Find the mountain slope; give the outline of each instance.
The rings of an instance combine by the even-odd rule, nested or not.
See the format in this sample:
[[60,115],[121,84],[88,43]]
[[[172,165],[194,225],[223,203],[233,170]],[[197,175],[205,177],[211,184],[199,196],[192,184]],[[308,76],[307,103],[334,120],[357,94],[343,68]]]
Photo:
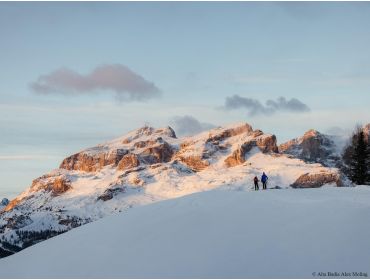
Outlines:
[[170,127],[158,129],[143,127],[119,138],[82,151],[66,158],[57,169],[34,180],[31,186],[7,205],[0,213],[0,228],[1,248],[10,252],[15,252],[26,247],[84,224],[94,221],[111,214],[128,210],[134,206],[141,205],[225,186],[234,189],[249,189],[252,184],[252,178],[264,171],[269,175],[269,187],[319,187],[325,184],[341,184],[338,172],[335,168],[326,168],[319,164],[308,164],[300,160],[278,153],[275,136],[252,128],[249,124],[243,123],[213,129],[194,136],[179,139]]
[[128,212],[110,216],[31,247],[0,261],[0,278],[218,278],[312,278],[314,273],[325,272],[347,272],[368,273],[370,258],[370,244],[367,239],[370,234],[370,224],[368,220],[370,212],[370,188],[365,186],[353,188],[339,188],[271,190],[256,192],[218,190],[199,193],[184,197],[135,208]]
[[340,136],[336,136],[323,134],[315,130],[311,129],[304,133],[304,135],[298,138],[293,139],[278,146],[281,153],[289,154],[297,158],[299,158],[309,163],[315,162],[323,164],[324,166],[328,166],[335,167],[339,162],[341,157],[341,153],[344,145],[345,140]]

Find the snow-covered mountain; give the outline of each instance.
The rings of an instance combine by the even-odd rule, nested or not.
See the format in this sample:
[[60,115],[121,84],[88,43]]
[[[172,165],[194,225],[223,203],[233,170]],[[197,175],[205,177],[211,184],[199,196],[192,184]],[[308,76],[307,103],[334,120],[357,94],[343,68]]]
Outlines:
[[3,198],[0,202],[0,210],[1,210],[6,207],[9,203],[9,200],[7,198]]
[[368,278],[370,259],[370,225],[369,221],[370,207],[370,186],[360,186],[355,188],[341,188],[327,187],[319,189],[307,189],[297,190],[291,189],[250,192],[231,190],[213,190],[133,208],[126,213],[119,213],[81,227],[26,249],[12,256],[0,260],[0,278],[133,278],[171,278],[175,279],[188,278],[223,278],[228,279],[251,278],[327,278],[327,273],[341,273],[333,278]]
[[5,255],[82,225],[114,213],[125,211],[135,206],[178,197],[197,192],[218,188],[241,189],[250,190],[253,177],[265,171],[269,177],[269,188],[310,187],[319,187],[325,184],[342,185],[338,169],[326,167],[318,163],[309,164],[300,159],[290,155],[279,153],[275,135],[265,133],[260,130],[253,130],[249,124],[243,123],[223,127],[218,127],[191,137],[177,138],[175,132],[169,127],[158,129],[146,126],[119,138],[82,151],[64,159],[59,168],[34,180],[31,186],[9,203],[0,213],[0,254]]
[[311,129],[304,133],[304,135],[298,138],[293,139],[280,145],[279,146],[279,152],[289,154],[297,158],[299,158],[309,163],[320,163],[326,166],[332,167],[337,166],[340,161],[341,157],[342,150],[344,146],[346,138],[340,136],[328,135],[321,133],[315,130]]

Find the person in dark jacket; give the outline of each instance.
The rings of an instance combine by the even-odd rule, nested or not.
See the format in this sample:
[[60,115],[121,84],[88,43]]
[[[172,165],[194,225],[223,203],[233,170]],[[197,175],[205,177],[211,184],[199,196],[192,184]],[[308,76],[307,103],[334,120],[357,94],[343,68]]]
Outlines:
[[259,190],[259,186],[258,183],[259,181],[257,176],[255,176],[253,180],[254,182],[254,187],[256,191]]
[[263,189],[267,189],[267,182],[268,178],[266,174],[265,173],[264,171],[261,177],[261,181],[263,185]]

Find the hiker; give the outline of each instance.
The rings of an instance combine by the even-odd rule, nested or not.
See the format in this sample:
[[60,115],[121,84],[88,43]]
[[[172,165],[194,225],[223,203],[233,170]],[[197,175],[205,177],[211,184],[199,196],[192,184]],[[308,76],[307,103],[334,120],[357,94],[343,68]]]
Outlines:
[[259,186],[258,183],[259,181],[257,176],[255,176],[253,180],[254,180],[254,187],[256,191],[259,190]]
[[263,189],[267,189],[267,182],[268,178],[266,174],[265,173],[264,171],[261,177],[261,181],[263,185]]

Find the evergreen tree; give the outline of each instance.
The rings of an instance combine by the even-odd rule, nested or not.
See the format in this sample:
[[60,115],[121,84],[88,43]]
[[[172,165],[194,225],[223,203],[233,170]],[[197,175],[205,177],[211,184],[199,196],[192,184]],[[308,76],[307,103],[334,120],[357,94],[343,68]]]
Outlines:
[[344,164],[342,170],[349,178],[353,183],[360,185],[365,184],[369,184],[370,174],[370,170],[369,166],[370,160],[370,151],[369,142],[363,131],[362,127],[357,127],[351,138],[351,142],[347,146],[344,151],[343,156],[343,160]]

